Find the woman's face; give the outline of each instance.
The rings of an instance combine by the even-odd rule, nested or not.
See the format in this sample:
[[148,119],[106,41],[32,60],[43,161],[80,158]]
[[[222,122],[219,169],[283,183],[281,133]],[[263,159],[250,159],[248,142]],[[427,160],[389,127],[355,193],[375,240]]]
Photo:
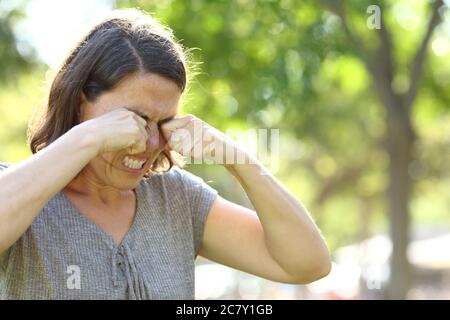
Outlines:
[[[113,89],[101,94],[94,102],[90,102],[83,98],[81,106],[81,122],[97,117],[121,107],[126,107],[147,119],[149,136],[145,152],[138,154],[130,155],[128,149],[112,153],[107,153],[100,155],[89,162],[84,171],[98,183],[122,190],[128,190],[133,189],[164,148],[166,142],[159,129],[158,123],[176,116],[181,93],[179,88],[174,81],[168,79],[153,73],[136,73],[126,77]],[[146,161],[143,169],[138,173],[126,167],[123,162],[126,156],[131,160]]]

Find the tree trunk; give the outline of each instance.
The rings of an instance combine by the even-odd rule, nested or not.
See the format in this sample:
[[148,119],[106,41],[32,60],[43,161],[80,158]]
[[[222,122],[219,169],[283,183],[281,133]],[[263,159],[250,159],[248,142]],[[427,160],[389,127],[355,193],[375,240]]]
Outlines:
[[408,171],[408,167],[411,161],[412,154],[411,153],[415,137],[410,124],[410,119],[408,114],[399,112],[389,112],[388,119],[387,146],[390,161],[389,168],[389,183],[387,199],[390,224],[390,235],[392,243],[392,253],[390,263],[390,279],[386,294],[386,298],[391,299],[405,299],[410,286],[410,266],[407,255],[407,251],[409,240],[410,221],[409,204],[411,185],[411,180]]

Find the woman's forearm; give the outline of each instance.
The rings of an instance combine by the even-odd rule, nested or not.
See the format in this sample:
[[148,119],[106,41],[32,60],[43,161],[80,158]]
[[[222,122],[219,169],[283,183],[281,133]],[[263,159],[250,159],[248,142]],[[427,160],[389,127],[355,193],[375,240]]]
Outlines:
[[96,154],[96,145],[84,128],[76,126],[49,146],[23,161],[5,170],[0,173],[0,253],[7,249],[22,235],[45,205],[52,197],[69,183]]
[[251,164],[240,164],[226,165],[227,170],[238,180],[246,192],[257,213],[264,230],[265,239],[267,248],[271,255],[286,272],[301,280],[308,281],[307,277],[328,274],[330,267],[330,259],[327,247],[318,229],[305,208],[264,166],[254,159]]

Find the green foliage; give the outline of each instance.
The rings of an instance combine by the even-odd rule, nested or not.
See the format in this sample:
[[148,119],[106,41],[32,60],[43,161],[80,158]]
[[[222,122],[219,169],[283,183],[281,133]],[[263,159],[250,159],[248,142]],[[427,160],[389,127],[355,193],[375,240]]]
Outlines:
[[26,139],[27,135],[27,128],[29,120],[32,116],[37,108],[42,107],[45,103],[44,99],[45,95],[44,88],[44,73],[39,68],[30,73],[23,73],[14,81],[0,88],[0,161],[15,163],[31,155]]
[[29,71],[34,64],[34,52],[26,43],[22,43],[17,41],[13,28],[14,25],[23,18],[22,12],[24,3],[17,0],[17,5],[13,7],[8,7],[6,3],[0,3],[0,84],[7,82],[11,82],[16,80],[14,75],[18,72],[25,71]]
[[[219,129],[280,128],[280,165],[276,175],[306,204],[333,248],[361,239],[364,227],[371,233],[387,230],[385,199],[389,161],[383,148],[386,114],[375,91],[374,83],[355,47],[347,37],[342,21],[329,5],[330,1],[296,1],[292,0],[270,1],[238,0],[226,1],[129,0],[116,2],[118,7],[139,7],[149,12],[174,29],[175,34],[190,51],[198,71],[185,98],[184,112],[192,112]],[[410,173],[416,183],[411,207],[416,224],[448,224],[447,209],[450,203],[448,166],[449,154],[450,59],[449,54],[439,57],[429,49],[421,86],[413,111],[413,120],[419,137],[415,162],[410,165]],[[367,48],[376,48],[379,40],[374,31],[366,27],[366,6],[379,3],[384,13],[386,25],[391,31],[394,48],[393,85],[399,93],[408,85],[407,72],[412,56],[421,40],[429,12],[427,1],[369,1],[351,0],[344,3],[352,28]],[[4,85],[0,92],[0,160],[17,161],[28,156],[25,144],[25,126],[32,109],[42,97],[39,89],[44,73],[21,73],[18,86]],[[225,171],[206,166],[191,166],[192,170],[202,175],[227,198],[250,205],[243,192]],[[15,49],[11,26],[15,21],[9,18],[1,21],[0,44],[8,48],[8,54],[0,53],[0,78],[5,66],[20,65],[23,60]],[[445,28],[438,28],[434,37],[445,37]]]
[[[280,162],[285,163],[276,174],[311,210],[333,247],[354,241],[360,237],[360,228],[366,220],[370,221],[369,232],[387,231],[384,201],[389,161],[383,148],[385,128],[385,112],[375,91],[373,81],[358,53],[344,31],[342,20],[333,11],[333,1],[253,1],[247,0],[225,1],[142,1],[117,1],[120,7],[138,7],[150,12],[174,29],[176,35],[187,48],[199,48],[192,51],[194,62],[201,62],[200,73],[193,82],[185,110],[196,114],[222,130],[235,126],[251,128],[258,127],[280,128],[282,143],[290,145],[282,149]],[[377,48],[379,40],[375,31],[367,28],[367,6],[377,3],[382,9],[385,24],[392,32],[395,60],[393,68],[395,85],[401,90],[412,56],[421,40],[429,14],[428,3],[424,1],[356,1],[334,2],[343,3],[352,28],[368,49]],[[449,79],[448,56],[439,57],[430,52],[424,70],[424,78],[413,114],[423,138],[418,148],[428,153],[448,145],[448,135],[439,142],[428,138],[426,132],[432,126],[439,126],[441,135],[448,120],[449,93],[446,89]],[[429,157],[419,166],[430,167],[417,181],[421,191],[417,199],[426,199],[434,193],[433,188],[422,187],[420,182],[432,179],[439,188],[449,184],[448,174],[435,179],[433,174],[449,157],[434,151],[435,157]],[[411,206],[418,223],[431,220],[435,223],[448,222],[445,210],[424,209],[425,200],[413,200]],[[449,195],[442,192],[435,198],[443,209],[448,202]],[[293,141],[301,141],[304,151],[297,157]],[[431,210],[433,218],[426,220],[422,210]],[[409,24],[405,13],[417,18]],[[226,178],[215,176],[222,181]]]

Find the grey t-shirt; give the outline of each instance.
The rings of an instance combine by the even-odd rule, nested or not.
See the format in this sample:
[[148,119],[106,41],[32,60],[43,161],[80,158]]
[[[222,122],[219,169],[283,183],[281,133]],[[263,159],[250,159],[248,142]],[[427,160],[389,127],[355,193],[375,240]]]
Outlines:
[[[116,245],[111,237],[90,221],[74,206],[62,192],[56,194],[37,216],[27,230],[8,251],[0,255],[0,299],[194,299],[194,263],[202,240],[205,221],[210,208],[217,195],[217,191],[209,186],[200,178],[182,169],[172,168],[169,172],[141,180],[135,189],[137,197],[137,208],[135,219],[131,228],[120,245]],[[0,171],[9,165],[0,164]]]

